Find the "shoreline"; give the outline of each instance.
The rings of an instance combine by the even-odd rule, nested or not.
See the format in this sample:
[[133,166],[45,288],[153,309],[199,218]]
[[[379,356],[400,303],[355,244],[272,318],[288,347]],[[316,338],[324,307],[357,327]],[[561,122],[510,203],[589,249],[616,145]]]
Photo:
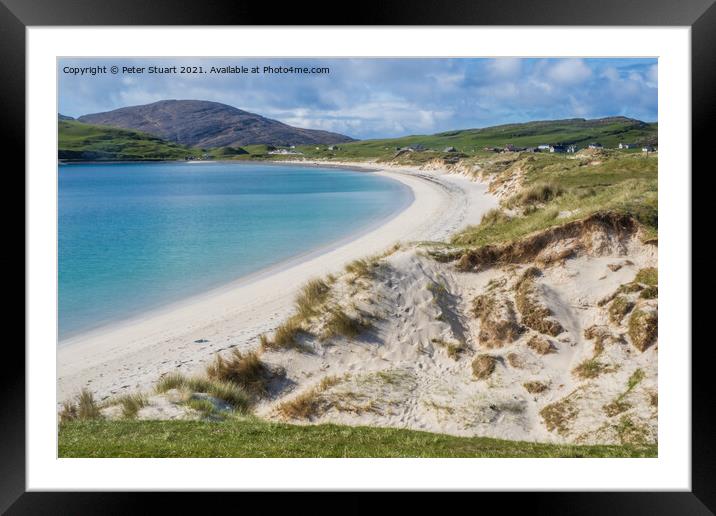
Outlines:
[[[249,273],[230,280],[215,284],[178,300],[168,302],[148,308],[142,312],[116,318],[104,320],[91,327],[77,331],[72,332],[68,335],[58,338],[58,348],[71,345],[76,341],[84,340],[121,326],[131,325],[161,314],[187,305],[218,294],[224,291],[248,285],[274,274],[311,260],[347,244],[377,229],[399,215],[416,200],[412,189],[401,182],[402,187],[407,190],[402,197],[400,205],[396,207],[386,216],[371,220],[363,227],[338,239],[308,250],[298,253]],[[349,166],[327,167],[328,168],[338,168],[355,172],[364,173],[368,172],[375,173],[378,169],[357,168]],[[304,166],[314,167],[314,164]]]
[[99,399],[136,389],[147,389],[165,372],[175,370],[191,373],[203,366],[216,353],[231,347],[247,350],[256,347],[259,335],[273,330],[292,311],[295,292],[309,279],[340,271],[349,261],[382,251],[399,241],[441,240],[466,225],[478,222],[475,217],[497,203],[486,191],[486,186],[460,176],[446,176],[406,167],[400,168],[360,162],[325,163],[304,161],[285,163],[367,170],[399,181],[412,190],[412,201],[388,218],[377,222],[374,226],[302,257],[258,271],[253,278],[244,277],[206,292],[132,319],[68,338],[57,348],[57,401],[61,402],[85,387],[95,392]]

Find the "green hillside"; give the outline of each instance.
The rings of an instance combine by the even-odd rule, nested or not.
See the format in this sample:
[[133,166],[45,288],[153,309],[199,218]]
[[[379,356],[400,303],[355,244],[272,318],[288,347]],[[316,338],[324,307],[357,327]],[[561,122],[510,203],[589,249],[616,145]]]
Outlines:
[[397,148],[420,145],[431,151],[441,151],[447,147],[454,147],[458,152],[470,155],[483,153],[486,147],[503,147],[509,144],[519,147],[535,147],[541,144],[575,144],[581,148],[593,142],[597,142],[608,148],[616,148],[620,142],[638,144],[658,144],[657,124],[644,122],[623,117],[611,117],[596,120],[574,119],[550,121],[540,121],[517,124],[510,124],[478,129],[457,130],[430,135],[418,135],[396,138],[352,142],[338,145],[338,149],[331,151],[328,147],[302,146],[298,149],[308,157],[363,158],[385,157],[395,153]]
[[104,160],[110,161],[125,160],[171,160],[200,155],[200,150],[169,142],[145,133],[94,125],[68,120],[58,120],[58,158],[66,161],[77,160],[97,161]]

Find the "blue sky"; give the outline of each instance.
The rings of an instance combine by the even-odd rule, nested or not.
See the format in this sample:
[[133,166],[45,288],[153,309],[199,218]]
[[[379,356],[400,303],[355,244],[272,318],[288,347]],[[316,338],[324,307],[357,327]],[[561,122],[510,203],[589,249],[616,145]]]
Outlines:
[[[621,115],[652,122],[657,120],[657,60],[624,58],[554,59],[513,58],[477,59],[392,59],[153,58],[59,59],[59,113],[76,116],[167,99],[195,99],[221,102],[296,126],[333,131],[362,139],[420,134],[525,121],[579,117],[588,118]],[[251,74],[104,74],[80,76],[62,73],[65,66],[83,67],[96,66],[174,66],[191,65],[204,67],[232,65],[330,67],[330,74],[299,75]]]

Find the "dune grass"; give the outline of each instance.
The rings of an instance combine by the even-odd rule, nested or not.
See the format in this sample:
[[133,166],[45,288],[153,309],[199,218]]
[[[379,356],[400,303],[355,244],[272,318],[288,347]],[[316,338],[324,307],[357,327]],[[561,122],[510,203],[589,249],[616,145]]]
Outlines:
[[155,385],[155,389],[157,393],[164,393],[171,389],[185,390],[187,391],[205,393],[219,399],[223,400],[234,408],[237,412],[246,413],[249,409],[251,405],[251,398],[243,388],[237,384],[230,381],[216,380],[198,376],[188,377],[178,373],[170,373],[161,378]]
[[136,417],[139,410],[147,405],[148,401],[147,396],[141,393],[134,393],[130,394],[126,394],[119,397],[116,401],[122,408],[122,414],[124,418],[131,419]]
[[352,427],[329,424],[321,425],[296,425],[271,423],[252,418],[228,418],[224,421],[75,421],[59,425],[59,457],[66,457],[364,457],[653,457],[657,456],[657,445],[598,446],[558,445],[481,438],[458,437],[403,429],[368,427]]
[[76,421],[77,420],[83,421],[99,419],[102,417],[99,406],[96,402],[92,393],[86,389],[82,389],[75,399],[66,401],[62,404],[62,408],[59,413],[60,422]]
[[329,309],[329,316],[326,322],[322,338],[328,339],[340,336],[351,339],[357,337],[361,332],[370,326],[360,318],[348,315],[342,307],[338,306],[334,306]]
[[325,302],[330,292],[330,285],[325,281],[321,279],[314,279],[304,285],[297,296],[295,302],[296,311],[298,315],[304,318],[308,318],[318,314],[320,306]]
[[521,216],[509,217],[491,213],[484,218],[479,225],[469,227],[453,236],[451,243],[457,246],[481,246],[513,241],[534,232],[586,217],[600,211],[613,211],[631,215],[643,225],[646,239],[656,237],[658,225],[657,159],[631,154],[616,153],[608,155],[597,166],[586,165],[584,161],[563,156],[537,155],[522,159],[521,167],[524,171],[524,184],[522,190],[503,203],[507,207],[528,206]]
[[222,382],[228,382],[237,385],[247,392],[257,396],[264,396],[267,391],[267,384],[272,375],[266,366],[261,360],[259,353],[255,351],[243,353],[235,348],[228,356],[216,355],[214,361],[206,369],[207,377],[211,380]]

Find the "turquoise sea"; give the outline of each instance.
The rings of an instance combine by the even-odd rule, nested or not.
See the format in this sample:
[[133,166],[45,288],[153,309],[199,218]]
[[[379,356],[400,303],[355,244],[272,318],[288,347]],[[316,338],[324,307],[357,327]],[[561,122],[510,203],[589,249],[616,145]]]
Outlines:
[[364,172],[305,166],[246,163],[111,163],[59,165],[58,206],[59,335],[60,339],[188,297],[339,241],[375,225],[400,211],[413,199],[410,190],[398,182]]

